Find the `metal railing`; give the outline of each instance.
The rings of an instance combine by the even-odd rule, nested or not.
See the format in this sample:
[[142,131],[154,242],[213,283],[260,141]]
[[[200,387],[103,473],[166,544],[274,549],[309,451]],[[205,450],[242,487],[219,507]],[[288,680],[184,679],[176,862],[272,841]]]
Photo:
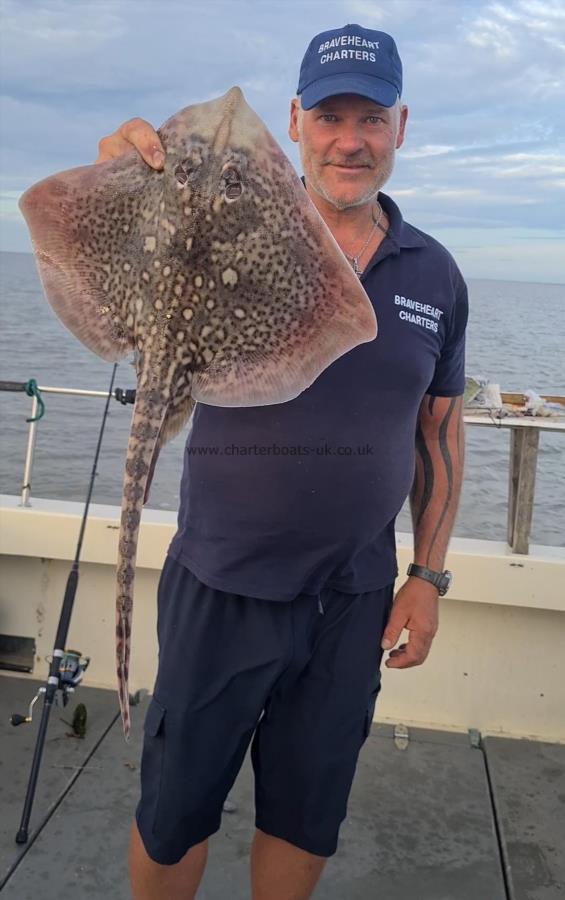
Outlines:
[[[509,414],[499,418],[485,412],[469,411],[463,417],[467,425],[511,430],[508,493],[507,542],[513,553],[528,554],[535,492],[535,485],[540,431],[565,432],[565,398],[551,398],[563,403],[564,411],[563,416],[549,417],[520,416]],[[20,506],[31,507],[31,478],[34,458],[39,404],[38,396],[33,394],[24,466]],[[100,391],[44,386],[36,386],[40,394],[60,394],[72,396],[108,398],[108,391]],[[113,398],[122,405],[133,404],[135,400],[135,389],[115,388],[112,393]],[[26,392],[27,383],[0,381],[0,391]],[[520,395],[506,395],[501,396],[515,398]]]
[[[31,484],[31,477],[35,452],[39,405],[38,395],[34,393],[32,397],[31,414],[28,420],[29,425],[27,443],[24,465],[23,479],[21,489],[21,506],[30,508]],[[56,394],[73,396],[107,398],[109,392],[69,388],[63,388],[37,385],[37,389],[40,394]],[[112,397],[123,405],[135,403],[135,390],[116,388],[112,392]],[[0,381],[0,391],[17,392],[25,392],[28,383],[5,381]]]

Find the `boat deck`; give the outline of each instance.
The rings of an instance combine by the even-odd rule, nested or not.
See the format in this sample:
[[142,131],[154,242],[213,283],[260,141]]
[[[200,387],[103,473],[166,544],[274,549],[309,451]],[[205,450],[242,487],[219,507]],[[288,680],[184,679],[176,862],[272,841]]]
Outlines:
[[[407,748],[399,749],[391,726],[375,723],[360,758],[337,854],[329,860],[314,896],[323,900],[407,900],[565,900],[565,745],[488,737],[478,741],[466,734],[411,728]],[[122,900],[129,898],[126,859],[129,826],[137,799],[145,700],[132,709],[133,729],[129,745],[123,740],[115,692],[83,687],[65,709],[53,708],[27,845],[15,844],[43,700],[37,702],[33,724],[13,728],[8,721],[13,712],[24,713],[40,683],[28,676],[1,678],[0,703],[0,783],[2,815],[0,822],[0,882],[5,900],[54,900],[61,897]],[[248,852],[254,828],[252,768],[247,757],[230,797],[235,810],[224,813],[221,830],[211,838],[208,866],[198,896],[200,900],[247,900],[249,896]],[[88,727],[85,739],[75,738],[67,724],[77,701],[88,706]]]

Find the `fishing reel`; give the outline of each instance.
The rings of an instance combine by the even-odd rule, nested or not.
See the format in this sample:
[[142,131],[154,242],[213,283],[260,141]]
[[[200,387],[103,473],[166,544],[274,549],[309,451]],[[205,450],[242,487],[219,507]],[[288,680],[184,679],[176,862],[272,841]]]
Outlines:
[[136,393],[136,389],[129,389],[115,388],[114,395],[115,399],[123,405],[131,404],[135,404]]
[[[69,700],[69,695],[74,692],[90,662],[90,657],[84,657],[80,651],[70,650],[59,651],[60,659],[57,676],[51,676],[57,679],[57,686],[55,690],[55,706],[65,707]],[[11,717],[10,721],[13,726],[32,723],[33,707],[41,695],[46,693],[47,687],[42,685],[30,703],[27,716],[15,713]],[[48,656],[46,660],[50,665],[54,657]]]

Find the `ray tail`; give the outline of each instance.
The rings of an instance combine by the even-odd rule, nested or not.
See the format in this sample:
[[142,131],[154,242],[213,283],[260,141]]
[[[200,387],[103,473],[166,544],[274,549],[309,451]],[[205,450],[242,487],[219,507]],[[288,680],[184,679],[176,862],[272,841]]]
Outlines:
[[118,557],[116,611],[116,656],[119,702],[125,738],[129,738],[130,728],[129,697],[128,689],[133,601],[133,587],[139,528],[144,497],[152,460],[162,423],[167,411],[168,391],[161,385],[149,385],[138,387],[133,414],[125,469]]

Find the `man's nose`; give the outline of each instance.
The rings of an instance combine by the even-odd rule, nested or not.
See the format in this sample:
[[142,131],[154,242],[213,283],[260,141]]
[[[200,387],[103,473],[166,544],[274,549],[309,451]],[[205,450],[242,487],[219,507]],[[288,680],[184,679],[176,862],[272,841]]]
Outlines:
[[345,124],[345,122],[339,132],[336,142],[337,147],[343,154],[351,155],[363,149],[365,143],[362,131],[356,124]]

